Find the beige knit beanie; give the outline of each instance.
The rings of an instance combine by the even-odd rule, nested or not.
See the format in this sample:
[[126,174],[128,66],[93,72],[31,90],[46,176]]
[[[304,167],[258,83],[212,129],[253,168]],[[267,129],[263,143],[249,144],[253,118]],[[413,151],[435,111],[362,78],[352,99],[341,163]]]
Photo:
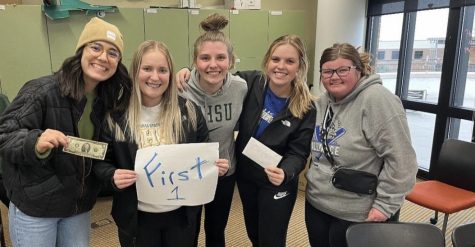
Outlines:
[[81,34],[76,47],[76,51],[81,47],[91,42],[96,41],[105,41],[111,43],[117,47],[121,54],[123,54],[123,42],[122,35],[119,30],[116,26],[94,16],[85,26]]

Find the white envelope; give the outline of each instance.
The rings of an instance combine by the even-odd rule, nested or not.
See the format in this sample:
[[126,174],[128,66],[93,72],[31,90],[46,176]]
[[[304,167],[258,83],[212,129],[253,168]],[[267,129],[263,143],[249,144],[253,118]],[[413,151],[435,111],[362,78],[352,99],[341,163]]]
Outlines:
[[242,153],[249,158],[264,168],[271,166],[276,167],[279,163],[282,158],[282,156],[272,150],[254,138],[252,136],[251,138],[244,149]]

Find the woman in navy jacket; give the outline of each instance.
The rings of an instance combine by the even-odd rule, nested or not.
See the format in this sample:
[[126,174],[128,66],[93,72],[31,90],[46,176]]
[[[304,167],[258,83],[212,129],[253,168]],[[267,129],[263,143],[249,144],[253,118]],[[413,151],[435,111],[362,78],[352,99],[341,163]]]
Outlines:
[[[297,194],[299,173],[303,170],[310,152],[310,144],[315,124],[316,112],[306,81],[306,77],[308,70],[308,61],[304,46],[299,37],[294,35],[288,35],[277,38],[270,46],[263,60],[263,72],[253,71],[236,73],[248,82],[249,93],[244,103],[239,123],[239,132],[236,143],[236,154],[238,159],[237,174],[237,182],[243,206],[246,228],[249,237],[254,246],[285,246],[288,225]],[[254,138],[282,156],[280,163],[275,167],[264,168],[241,153],[252,136]]]

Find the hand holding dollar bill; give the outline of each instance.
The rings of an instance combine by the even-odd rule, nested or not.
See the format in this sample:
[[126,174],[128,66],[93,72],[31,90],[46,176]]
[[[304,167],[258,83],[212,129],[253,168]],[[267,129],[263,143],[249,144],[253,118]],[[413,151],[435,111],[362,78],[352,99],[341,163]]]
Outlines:
[[63,147],[63,152],[64,152],[84,157],[87,157],[95,159],[104,160],[107,149],[108,144],[106,143],[89,140],[76,137],[72,136],[67,136],[70,141],[68,147]]

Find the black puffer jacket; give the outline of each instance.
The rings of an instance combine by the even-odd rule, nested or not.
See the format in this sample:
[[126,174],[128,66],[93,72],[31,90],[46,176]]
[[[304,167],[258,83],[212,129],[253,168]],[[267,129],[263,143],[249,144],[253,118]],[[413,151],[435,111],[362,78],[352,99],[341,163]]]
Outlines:
[[[105,160],[95,162],[94,167],[95,174],[102,180],[111,183],[114,173],[116,169],[125,169],[134,170],[135,157],[138,148],[137,144],[123,141],[116,141],[108,129],[104,128],[102,132],[100,140],[109,143]],[[135,184],[134,184],[122,190],[115,190],[113,196],[112,215],[120,231],[132,237],[136,237],[138,221],[137,223],[138,204],[137,193]],[[179,97],[179,104],[182,116],[182,121],[185,139],[180,141],[180,143],[199,143],[208,141],[208,131],[206,122],[198,106],[193,103],[195,109],[197,126],[196,130],[192,127],[185,104],[185,99]],[[189,223],[198,219],[198,214],[201,206],[185,206],[186,215],[183,215],[183,219]],[[126,129],[123,116],[113,117],[115,122],[120,123],[121,129]]]
[[[67,217],[88,211],[93,207],[100,187],[98,181],[91,172],[92,166],[92,160],[62,152],[62,148],[53,149],[49,156],[43,160],[36,157],[35,150],[35,145],[38,138],[45,129],[54,129],[62,132],[66,135],[78,136],[78,130],[77,125],[86,103],[86,97],[79,103],[70,98],[60,96],[58,80],[57,76],[51,75],[27,82],[0,118],[0,154],[4,161],[4,184],[9,198],[21,211],[28,215],[36,217]],[[101,100],[96,97],[91,115],[91,119],[95,126],[100,126],[103,114]],[[95,128],[94,136],[98,136],[100,128]]]

